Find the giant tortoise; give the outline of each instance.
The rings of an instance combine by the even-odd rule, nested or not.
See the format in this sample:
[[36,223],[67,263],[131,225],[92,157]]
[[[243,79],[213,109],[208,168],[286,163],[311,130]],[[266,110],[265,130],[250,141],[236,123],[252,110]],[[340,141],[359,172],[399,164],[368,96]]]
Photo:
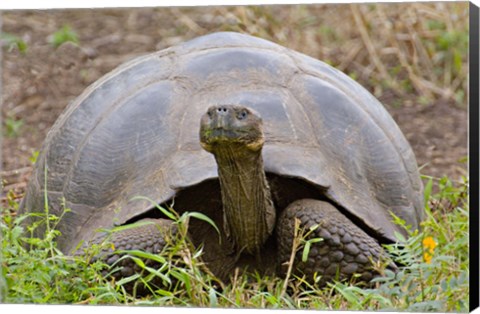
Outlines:
[[[60,216],[58,248],[67,253],[97,237],[97,231],[144,220],[153,222],[113,234],[111,240],[118,249],[142,249],[157,253],[163,249],[165,231],[174,227],[150,202],[134,196],[144,196],[163,206],[173,206],[178,213],[189,211],[201,212],[213,220],[220,232],[203,220],[191,220],[188,232],[194,245],[202,247],[204,260],[214,275],[226,280],[235,268],[261,272],[281,272],[292,255],[293,236],[300,230],[309,230],[309,237],[321,238],[310,247],[308,259],[294,262],[294,271],[310,277],[317,273],[324,280],[350,278],[356,272],[367,282],[375,275],[371,264],[383,256],[381,244],[396,241],[395,233],[406,234],[403,228],[393,223],[393,214],[415,229],[424,218],[422,185],[413,152],[399,128],[378,100],[348,76],[325,63],[265,40],[243,34],[224,32],[203,36],[173,47],[136,59],[119,67],[90,86],[64,111],[47,135],[21,207],[21,212],[42,212],[47,194],[49,212]],[[125,262],[124,276],[134,270]],[[64,208],[71,209],[62,215]]]

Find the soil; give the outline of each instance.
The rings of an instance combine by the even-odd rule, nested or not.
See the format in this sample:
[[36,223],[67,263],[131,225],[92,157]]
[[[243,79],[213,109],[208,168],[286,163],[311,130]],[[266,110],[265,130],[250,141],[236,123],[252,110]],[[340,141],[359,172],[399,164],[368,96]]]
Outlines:
[[[205,33],[228,29],[229,15],[213,8],[179,10],[175,9],[98,10],[42,11],[7,12],[3,14],[3,32],[21,37],[28,46],[25,54],[11,47],[4,41],[2,67],[3,98],[2,115],[3,137],[0,173],[3,185],[3,202],[7,191],[13,191],[15,197],[21,198],[32,170],[31,156],[40,149],[47,132],[64,108],[90,84],[126,60],[161,49]],[[412,146],[423,174],[436,177],[448,176],[456,181],[466,174],[466,163],[460,161],[467,156],[467,110],[447,101],[440,101],[428,105],[420,104],[415,95],[407,96],[398,104],[396,93],[385,91],[379,98],[397,122]],[[55,49],[50,42],[51,35],[68,23],[77,34],[80,45],[66,43]],[[6,124],[15,121],[22,124],[18,130],[7,130]],[[292,45],[295,50],[304,51],[304,47]]]

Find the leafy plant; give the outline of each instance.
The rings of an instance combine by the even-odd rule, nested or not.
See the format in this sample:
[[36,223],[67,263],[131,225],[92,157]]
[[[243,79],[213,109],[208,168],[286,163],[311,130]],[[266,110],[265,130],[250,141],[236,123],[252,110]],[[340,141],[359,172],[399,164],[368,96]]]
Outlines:
[[21,119],[16,119],[12,117],[6,117],[5,122],[5,133],[7,137],[14,138],[20,135],[22,125],[23,126],[25,122]]
[[79,42],[78,36],[76,32],[72,30],[70,26],[66,25],[59,30],[50,36],[49,42],[56,48],[67,42],[70,42],[74,44],[78,44]]
[[19,52],[23,54],[26,54],[28,46],[27,46],[26,42],[17,36],[7,33],[1,33],[0,36],[0,40],[8,46],[8,51],[12,51],[17,48]]
[[375,279],[377,286],[373,289],[359,289],[337,284],[334,288],[350,300],[354,300],[355,309],[365,309],[374,310],[379,309],[392,310],[403,309],[409,311],[449,311],[462,312],[468,310],[468,280],[469,276],[468,235],[468,226],[469,218],[466,197],[468,189],[468,182],[454,187],[448,178],[436,180],[440,191],[430,196],[433,185],[433,177],[426,185],[427,202],[426,207],[427,218],[422,225],[422,232],[410,232],[408,240],[398,234],[398,243],[385,246],[387,250],[402,267],[396,275],[388,271],[384,277]]
[[34,151],[30,157],[29,156],[29,161],[33,164],[35,164],[37,160],[39,153],[39,151]]

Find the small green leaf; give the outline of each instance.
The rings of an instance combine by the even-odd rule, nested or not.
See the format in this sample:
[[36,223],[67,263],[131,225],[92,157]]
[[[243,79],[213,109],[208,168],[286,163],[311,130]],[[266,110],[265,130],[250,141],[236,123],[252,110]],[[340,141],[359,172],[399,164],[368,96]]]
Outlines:
[[37,160],[39,153],[39,151],[34,151],[30,157],[29,156],[29,161],[33,164],[35,164]]
[[24,124],[24,121],[20,119],[16,119],[12,117],[7,117],[5,120],[5,129],[6,127],[5,133],[7,137],[14,138],[20,135],[21,128]]
[[313,226],[309,227],[309,231],[312,232],[316,230],[317,228],[318,230],[319,224],[314,224],[316,225],[311,225]]
[[306,263],[305,262],[307,261],[310,250],[311,244],[310,242],[306,242],[303,250],[302,257],[302,262]]
[[317,243],[323,241],[323,238],[314,238],[306,241],[305,244],[302,255],[302,262],[306,262],[307,261],[311,246],[313,243]]
[[405,243],[406,241],[405,237],[403,236],[404,235],[396,231],[394,231],[394,235],[397,240],[401,243]]
[[424,206],[427,206],[430,199],[431,194],[433,185],[433,181],[431,177],[427,182],[424,189]]
[[145,267],[144,269],[148,271],[149,273],[153,274],[158,277],[162,279],[164,283],[168,284],[166,285],[171,285],[171,281],[169,277],[164,274],[159,270],[151,267]]
[[469,160],[469,156],[467,155],[465,156],[463,156],[460,158],[458,160],[459,163],[463,163],[467,164]]
[[462,57],[461,53],[456,50],[454,50],[453,55],[453,62],[455,70],[457,73],[461,72],[463,63]]
[[141,277],[140,274],[137,273],[133,275],[128,277],[123,278],[117,282],[116,283],[117,286],[120,286],[133,281]]
[[132,198],[131,201],[138,200],[145,200],[151,203],[152,207],[154,207],[158,209],[166,216],[171,219],[175,221],[178,219],[173,211],[170,211],[164,208],[159,205],[154,201],[151,199],[147,197],[141,196],[136,196]]
[[352,289],[352,287],[348,287],[344,285],[337,284],[336,286],[335,284],[335,289],[342,294],[343,297],[350,303],[358,306],[359,304],[359,296],[354,293]]
[[[129,254],[132,259],[136,260],[136,257],[147,259],[163,264],[164,263],[166,263],[166,259],[160,255],[142,251],[138,250],[117,250],[116,253],[121,254]],[[139,264],[143,269],[145,266],[144,264],[143,266]]]
[[452,277],[449,282],[449,285],[451,289],[455,289],[457,286],[457,281],[455,277]]
[[210,287],[209,290],[209,299],[210,307],[217,307],[218,305],[218,300],[217,298],[215,289],[212,287]]
[[214,221],[207,216],[201,213],[197,212],[188,212],[185,214],[189,217],[193,217],[200,220],[204,221],[210,224],[216,230],[219,235],[220,233],[220,232]]
[[56,48],[57,48],[64,43],[69,42],[71,42],[75,44],[78,44],[79,40],[77,34],[68,26],[66,25],[53,34],[50,38],[49,42]]
[[155,224],[155,222],[146,220],[141,220],[136,222],[124,225],[118,226],[115,227],[110,230],[105,230],[105,231],[114,233],[130,229],[136,228],[147,225],[154,224]]
[[174,277],[183,283],[185,286],[186,291],[191,291],[191,283],[189,275],[184,269],[178,268],[177,271],[172,271],[171,273],[173,277]]
[[20,38],[14,35],[7,33],[4,33],[0,34],[0,40],[4,42],[9,46],[8,50],[11,51],[15,48],[17,48],[20,53],[25,54],[27,50],[27,45],[25,41],[24,41]]

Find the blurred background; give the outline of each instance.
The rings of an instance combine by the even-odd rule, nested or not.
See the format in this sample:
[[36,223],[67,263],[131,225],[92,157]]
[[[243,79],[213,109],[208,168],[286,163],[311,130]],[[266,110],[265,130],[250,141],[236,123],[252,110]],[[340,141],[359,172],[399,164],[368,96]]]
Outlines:
[[21,198],[36,157],[48,130],[66,106],[90,84],[120,64],[135,57],[171,46],[200,35],[218,31],[236,31],[262,37],[326,62],[344,72],[368,89],[382,102],[397,122],[414,149],[422,174],[439,178],[445,176],[458,181],[467,174],[467,152],[468,2],[439,2],[435,3],[373,4],[329,4],[278,6],[252,6],[160,8],[5,11],[1,14],[3,23],[0,37],[2,48],[2,131],[3,135],[0,174],[2,181],[2,202],[6,200],[5,193],[9,192],[9,199]]

